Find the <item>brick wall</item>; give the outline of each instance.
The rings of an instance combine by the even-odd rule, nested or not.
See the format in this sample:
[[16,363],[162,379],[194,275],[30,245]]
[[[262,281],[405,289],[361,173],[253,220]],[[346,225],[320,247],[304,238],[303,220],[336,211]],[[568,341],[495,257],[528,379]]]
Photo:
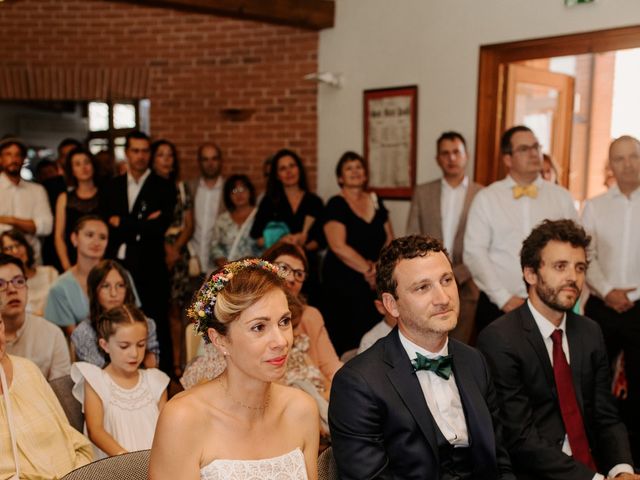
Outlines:
[[[185,178],[196,175],[195,150],[202,141],[213,140],[220,144],[226,156],[225,173],[247,172],[260,188],[262,184],[261,163],[269,154],[285,146],[298,151],[307,165],[311,184],[316,186],[316,85],[302,80],[304,74],[317,71],[318,33],[294,28],[171,10],[98,0],[23,0],[0,4],[0,67],[143,66],[149,68],[152,136],[169,138],[178,145]],[[231,121],[221,111],[230,108],[252,109],[255,113],[245,121]]]

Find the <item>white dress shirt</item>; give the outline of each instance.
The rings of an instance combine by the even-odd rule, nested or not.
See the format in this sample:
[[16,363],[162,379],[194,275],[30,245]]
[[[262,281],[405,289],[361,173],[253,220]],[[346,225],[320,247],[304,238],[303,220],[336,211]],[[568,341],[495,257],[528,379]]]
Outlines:
[[537,177],[534,183],[538,188],[538,194],[536,199],[525,196],[515,200],[512,188],[517,184],[510,175],[504,179],[496,182],[477,193],[471,205],[467,220],[464,242],[464,260],[472,275],[475,282],[494,304],[500,308],[513,296],[527,298],[527,293],[522,277],[520,262],[520,252],[523,240],[528,236],[533,228],[545,219],[555,220],[566,219],[577,220],[577,215],[571,195],[566,189]]
[[[127,195],[129,212],[131,212],[139,194],[145,182],[151,173],[151,169],[147,169],[139,179],[137,182],[130,172],[127,172]],[[117,254],[117,259],[124,260],[126,257],[126,243],[122,243],[119,248]]]
[[387,336],[391,332],[393,328],[383,320],[379,322],[362,336],[357,352],[358,355],[363,352],[372,346],[380,339]]
[[[469,444],[468,430],[460,395],[453,373],[447,381],[430,371],[420,370],[416,374],[425,398],[426,403],[439,429],[448,442],[452,445],[466,448]],[[428,351],[412,342],[399,332],[399,337],[402,345],[410,359],[414,361],[417,352],[431,359],[439,356],[448,354],[448,339],[441,351],[434,353]]]
[[139,194],[145,182],[149,176],[152,171],[148,168],[137,181],[135,179],[128,171],[127,176],[127,188],[128,202],[129,212],[131,212]]
[[203,178],[200,179],[194,202],[194,233],[190,243],[197,255],[203,272],[208,273],[215,267],[210,261],[210,251],[214,225],[220,209],[220,203],[222,199],[224,180],[220,175],[213,187],[209,188]]
[[587,281],[593,293],[602,299],[614,288],[637,288],[626,295],[633,302],[640,299],[640,221],[640,188],[636,189],[629,197],[622,194],[617,184],[603,194],[587,201],[582,216],[582,222],[586,231],[593,237],[588,251],[590,263],[587,273]]
[[[566,330],[566,313],[558,327],[557,327],[547,319],[532,305],[528,299],[527,304],[537,326],[541,334],[550,359],[551,364],[553,367],[553,343],[551,336],[556,329],[562,330],[562,348],[568,362],[570,365],[570,354]],[[624,472],[629,473],[633,473],[633,468],[627,464],[617,464],[609,472],[608,476],[612,478],[618,474]],[[569,456],[572,456],[572,451],[568,440],[568,436],[565,434],[562,448],[562,452]],[[604,476],[600,474],[595,474],[592,480],[604,480]]]
[[469,180],[466,175],[462,182],[455,188],[451,187],[443,177],[441,181],[441,211],[443,242],[445,247],[451,257],[452,255],[455,238],[458,228],[467,192]]
[[[30,244],[34,247],[36,258],[40,258],[40,245],[36,237],[49,235],[52,231],[53,223],[53,218],[45,189],[39,184],[22,180],[16,185],[4,173],[0,173],[0,216],[10,216],[18,218],[32,220],[35,225],[35,235],[25,235]],[[0,223],[0,233],[12,229],[11,225]]]

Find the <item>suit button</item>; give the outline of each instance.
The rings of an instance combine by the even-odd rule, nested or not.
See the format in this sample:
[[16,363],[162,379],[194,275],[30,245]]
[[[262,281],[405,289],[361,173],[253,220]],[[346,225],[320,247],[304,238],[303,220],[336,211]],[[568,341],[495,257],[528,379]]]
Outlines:
[[139,242],[141,238],[141,236],[139,233],[136,237],[136,242]]

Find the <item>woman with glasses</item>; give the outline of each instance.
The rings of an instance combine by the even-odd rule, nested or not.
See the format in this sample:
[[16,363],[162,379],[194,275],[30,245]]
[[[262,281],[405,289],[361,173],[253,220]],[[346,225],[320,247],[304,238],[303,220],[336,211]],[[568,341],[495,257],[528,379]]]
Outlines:
[[375,290],[376,262],[382,248],[392,240],[393,234],[387,210],[381,200],[375,194],[367,190],[368,175],[366,161],[355,152],[346,152],[341,157],[336,167],[336,176],[341,192],[330,199],[325,210],[324,229],[329,248],[323,266],[323,311],[331,338],[339,354],[351,349],[357,348],[363,335],[382,319],[376,308],[374,302],[376,295]]
[[259,255],[260,251],[255,240],[250,237],[250,232],[252,228],[256,211],[255,205],[256,201],[255,188],[246,175],[232,175],[225,182],[223,189],[223,199],[226,210],[217,217],[213,230],[210,256],[217,269],[226,263],[245,257],[254,257]]
[[[102,260],[90,271],[87,280],[87,285],[90,308],[90,317],[80,323],[71,335],[71,341],[74,347],[77,360],[91,363],[101,368],[105,367],[106,359],[98,348],[97,333],[97,323],[103,312],[126,304],[133,305],[136,301],[128,272],[117,262],[112,260]],[[155,368],[158,364],[160,352],[155,323],[152,319],[147,318],[147,350],[143,363],[146,368]]]
[[298,319],[292,319],[294,327],[294,339],[304,336],[308,342],[308,350],[305,350],[314,365],[318,367],[325,378],[327,388],[326,392],[327,398],[333,377],[342,364],[338,357],[325,327],[324,320],[319,310],[312,306],[306,304],[301,294],[303,285],[307,277],[308,265],[304,251],[298,246],[284,242],[279,242],[264,253],[262,258],[277,265],[286,274],[285,285],[288,289],[302,304],[302,313]]
[[2,247],[2,252],[17,258],[22,262],[25,268],[25,273],[29,290],[29,294],[26,312],[39,316],[43,316],[47,297],[51,287],[59,276],[58,272],[54,267],[43,265],[36,265],[35,260],[34,249],[26,239],[23,233],[15,229],[13,229],[0,234],[0,243]]

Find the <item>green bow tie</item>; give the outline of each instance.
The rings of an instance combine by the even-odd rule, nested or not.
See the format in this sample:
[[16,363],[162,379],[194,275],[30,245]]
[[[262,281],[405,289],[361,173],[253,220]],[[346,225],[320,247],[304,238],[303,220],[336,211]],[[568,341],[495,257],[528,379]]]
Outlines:
[[424,370],[430,371],[447,381],[450,377],[452,372],[452,355],[441,356],[431,359],[421,354],[416,352],[416,358],[412,362],[415,371]]

